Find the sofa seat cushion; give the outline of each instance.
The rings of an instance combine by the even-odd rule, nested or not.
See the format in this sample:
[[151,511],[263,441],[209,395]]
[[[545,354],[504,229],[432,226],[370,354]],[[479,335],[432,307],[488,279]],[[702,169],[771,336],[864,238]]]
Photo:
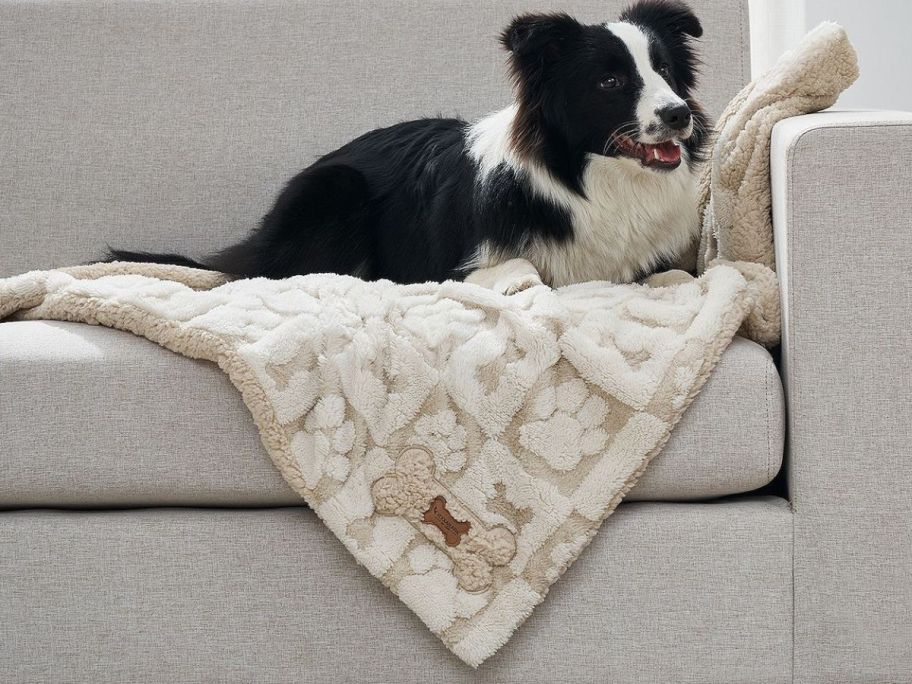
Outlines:
[[[267,506],[302,505],[300,498],[286,485],[260,443],[254,423],[239,394],[220,369],[210,363],[184,358],[129,333],[81,324],[41,321],[0,323],[0,487],[0,507]],[[633,500],[682,500],[711,498],[754,490],[770,482],[781,466],[784,425],[783,395],[778,373],[768,353],[755,344],[737,337],[664,449],[627,498]]]
[[[4,684],[83,682],[95,684],[212,682],[286,684],[550,684],[569,682],[792,684],[792,516],[787,501],[771,497],[748,497],[740,501],[688,504],[639,503],[622,506],[504,648],[476,671],[462,664],[394,595],[365,571],[312,512],[298,508],[262,510],[152,509],[125,511],[14,511],[0,514],[0,676]],[[879,681],[902,681],[885,668]]]

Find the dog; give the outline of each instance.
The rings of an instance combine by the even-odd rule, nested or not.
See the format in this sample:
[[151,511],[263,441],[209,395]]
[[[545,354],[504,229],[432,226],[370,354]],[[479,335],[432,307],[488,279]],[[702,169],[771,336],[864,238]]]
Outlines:
[[501,35],[514,85],[514,103],[473,123],[453,118],[425,118],[371,131],[324,156],[292,178],[257,228],[244,241],[198,262],[180,255],[111,250],[111,260],[171,263],[221,271],[234,276],[276,278],[326,272],[405,283],[459,279],[510,260],[524,259],[553,287],[590,280],[632,282],[683,257],[698,237],[697,168],[702,158],[708,124],[706,114],[693,97],[698,62],[692,41],[702,35],[702,25],[688,6],[676,0],[642,0],[629,7],[616,22],[588,26],[561,12],[517,16]]

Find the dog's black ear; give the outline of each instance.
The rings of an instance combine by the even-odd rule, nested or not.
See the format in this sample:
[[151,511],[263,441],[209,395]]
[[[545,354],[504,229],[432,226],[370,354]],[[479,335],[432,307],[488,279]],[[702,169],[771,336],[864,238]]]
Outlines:
[[661,35],[689,36],[699,38],[704,33],[700,22],[688,5],[678,0],[642,0],[628,7],[620,17],[621,21],[635,24],[652,29]]
[[565,13],[551,13],[549,14],[527,14],[516,17],[500,36],[501,45],[516,57],[523,57],[534,54],[546,57],[557,57],[569,41],[580,34],[582,27],[578,22]]

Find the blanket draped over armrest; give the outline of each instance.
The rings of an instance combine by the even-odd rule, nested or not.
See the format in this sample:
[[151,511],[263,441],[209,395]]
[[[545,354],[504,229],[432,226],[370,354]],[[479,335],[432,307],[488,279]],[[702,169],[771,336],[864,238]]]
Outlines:
[[[726,114],[705,190],[704,274],[697,279],[666,278],[664,286],[588,283],[555,290],[536,284],[510,296],[470,283],[403,285],[327,275],[230,281],[220,274],[172,266],[115,263],[37,272],[0,280],[0,318],[75,320],[134,332],[182,355],[217,362],[241,393],[275,466],[361,564],[406,603],[457,656],[476,667],[505,643],[590,540],[663,445],[739,327],[769,345],[778,338],[778,295],[769,249],[768,137],[773,119],[827,102],[837,84],[829,80],[822,97],[780,107],[762,91],[792,78],[807,81],[806,69],[824,69],[807,54],[839,44],[839,32],[830,26],[788,58],[787,77],[757,82],[738,97]],[[743,229],[767,251],[749,251]]]
[[806,35],[797,47],[783,55],[771,69],[747,85],[727,106],[716,125],[712,156],[702,173],[700,203],[703,223],[698,254],[698,272],[717,261],[738,262],[743,274],[752,282],[756,292],[756,305],[741,331],[743,335],[769,347],[779,344],[781,333],[781,313],[775,260],[771,206],[770,163],[771,134],[775,124],[786,118],[822,110],[833,105],[841,93],[857,79],[859,72],[856,53],[843,27],[825,21]]

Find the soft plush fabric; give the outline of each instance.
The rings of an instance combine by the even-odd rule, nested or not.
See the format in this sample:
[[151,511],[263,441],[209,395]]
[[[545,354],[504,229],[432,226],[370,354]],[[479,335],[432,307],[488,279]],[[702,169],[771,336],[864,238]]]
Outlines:
[[299,509],[148,509],[117,511],[13,511],[0,514],[0,671],[5,683],[134,684],[165,682],[300,684],[605,684],[733,684],[792,684],[791,514],[786,500],[771,498],[741,498],[735,501],[702,504],[624,503],[538,609],[498,654],[473,671],[452,655],[381,584],[364,572],[310,511]]
[[744,334],[768,346],[778,345],[780,337],[780,306],[777,280],[772,272],[775,266],[770,186],[770,139],[773,126],[783,119],[828,108],[858,76],[857,56],[843,28],[833,23],[823,23],[807,35],[795,49],[784,54],[770,70],[747,85],[728,105],[717,123],[711,162],[705,167],[701,180],[701,202],[703,225],[698,255],[698,271],[717,260],[755,264],[741,268],[745,275],[754,282],[757,290],[757,306],[745,324]]
[[[226,376],[214,364],[187,359],[129,333],[75,323],[51,321],[23,321],[0,324],[0,386],[4,387],[0,410],[0,507],[248,506],[253,507],[305,505],[301,498],[284,482],[260,442],[250,413]],[[784,403],[779,373],[767,350],[739,336],[733,342],[667,444],[624,500],[668,501],[706,499],[751,491],[768,484],[780,469],[784,436]],[[55,430],[42,429],[47,415],[55,415]]]
[[537,285],[509,297],[469,283],[401,285],[330,275],[225,282],[220,274],[176,267],[102,263],[55,272],[34,272],[0,281],[0,315],[97,323],[134,332],[185,355],[217,362],[241,392],[278,470],[360,562],[402,599],[457,656],[476,667],[505,642],[587,544],[663,445],[748,313],[753,293],[737,269],[719,265],[697,280],[666,288],[591,283],[554,290]]

